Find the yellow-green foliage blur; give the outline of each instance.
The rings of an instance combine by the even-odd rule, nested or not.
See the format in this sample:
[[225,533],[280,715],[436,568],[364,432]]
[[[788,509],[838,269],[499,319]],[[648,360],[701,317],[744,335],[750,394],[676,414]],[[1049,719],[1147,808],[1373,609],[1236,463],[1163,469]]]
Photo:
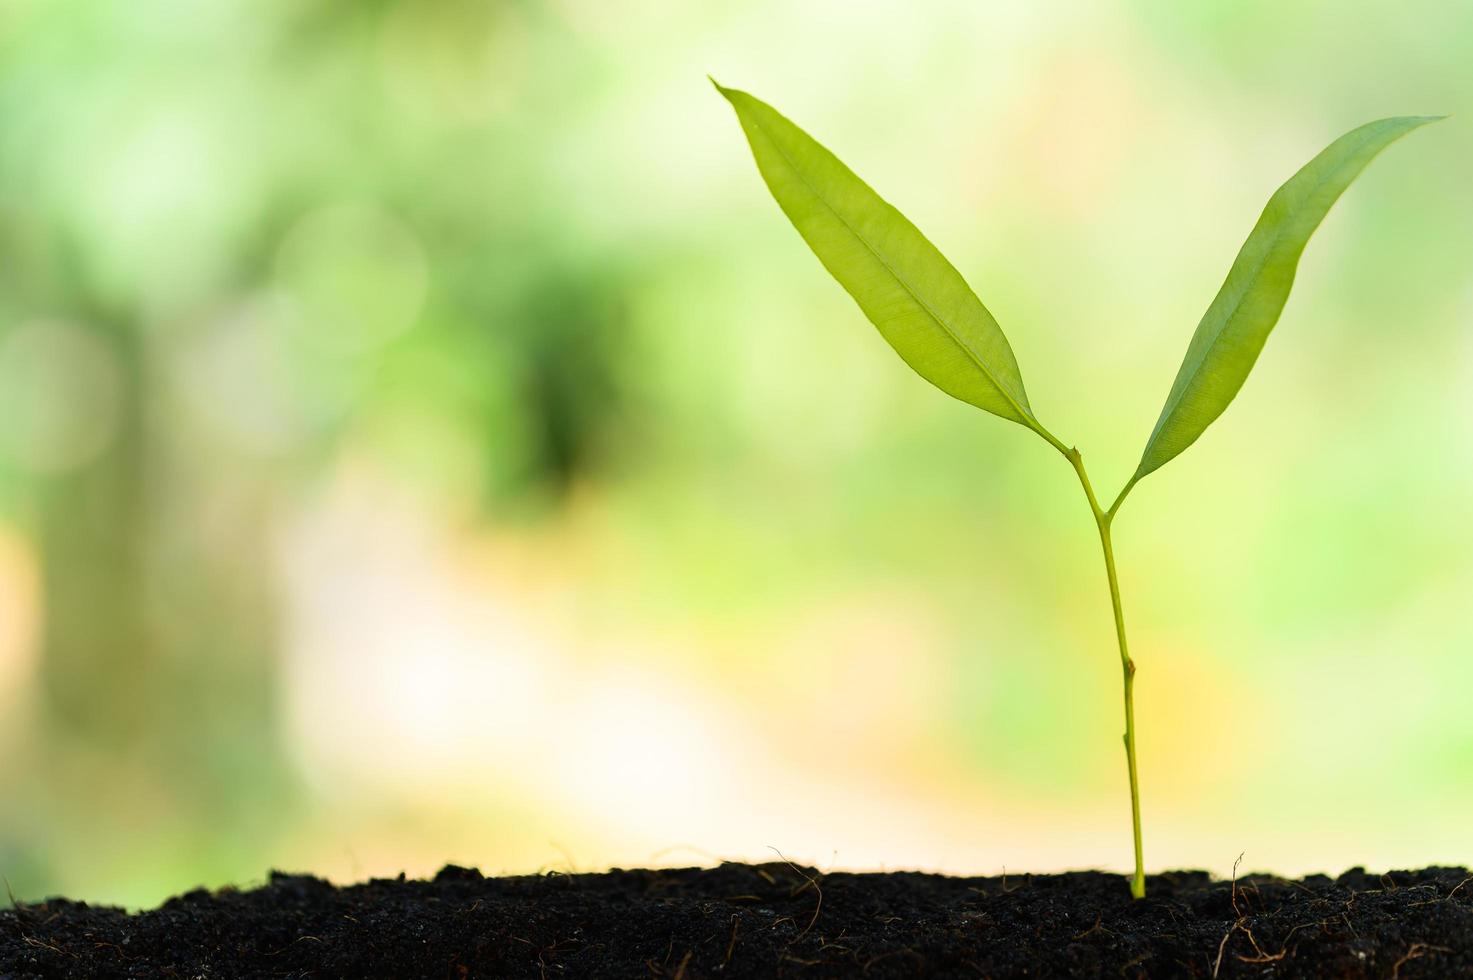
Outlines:
[[348,879],[462,863],[510,872],[786,857],[827,866],[987,871],[1130,865],[1118,664],[1093,525],[1068,465],[1029,433],[939,394],[904,368],[774,207],[710,74],[772,101],[848,162],[946,251],[1004,326],[1039,413],[1111,494],[1133,467],[1198,319],[1272,189],[1336,135],[1379,115],[1454,113],[1374,163],[1311,242],[1287,311],[1238,401],[1195,447],[1136,491],[1114,527],[1134,656],[1148,865],[1292,871],[1473,862],[1473,83],[1473,7],[1437,0],[1390,3],[659,3],[648,0],[268,0],[258,3],[0,1],[0,870],[18,899],[54,894],[143,905],[197,884],[251,883],[276,866]]

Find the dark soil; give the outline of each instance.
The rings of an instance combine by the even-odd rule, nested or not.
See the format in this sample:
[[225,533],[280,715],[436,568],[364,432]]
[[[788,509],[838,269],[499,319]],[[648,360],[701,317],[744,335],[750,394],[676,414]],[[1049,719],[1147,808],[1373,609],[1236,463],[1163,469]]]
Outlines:
[[828,874],[778,863],[698,869],[491,878],[449,866],[432,881],[382,880],[339,889],[311,877],[274,874],[267,885],[250,891],[191,892],[141,915],[59,899],[0,911],[0,979],[106,977],[564,978],[973,977],[1473,977],[1473,877],[1463,868],[1372,875],[1360,870],[1293,881],[1254,874],[1226,883],[1194,871],[1152,877],[1146,901],[1131,901],[1123,877],[1098,873],[966,879],[913,873]]

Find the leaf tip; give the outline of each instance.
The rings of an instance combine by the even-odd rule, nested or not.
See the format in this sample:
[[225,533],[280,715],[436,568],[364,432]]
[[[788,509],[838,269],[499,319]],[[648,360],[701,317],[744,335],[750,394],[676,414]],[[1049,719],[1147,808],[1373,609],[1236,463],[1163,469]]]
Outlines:
[[1431,114],[1425,115],[1403,117],[1403,119],[1411,124],[1410,129],[1415,129],[1427,125],[1439,122],[1449,118],[1450,114]]

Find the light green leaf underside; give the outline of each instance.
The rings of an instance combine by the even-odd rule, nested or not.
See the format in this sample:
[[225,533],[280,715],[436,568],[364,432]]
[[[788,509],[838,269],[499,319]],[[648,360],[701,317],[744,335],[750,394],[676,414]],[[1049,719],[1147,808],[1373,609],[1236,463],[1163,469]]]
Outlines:
[[767,104],[749,94],[717,85],[718,91],[731,103],[751,146],[759,171],[780,207],[831,275],[841,284],[899,355],[924,379],[958,399],[1041,432],[1030,408],[1015,357],[1000,327],[955,268],[898,210],[891,206],[823,146]]
[[1338,138],[1275,192],[1240,251],[1222,287],[1200,321],[1161,414],[1148,441],[1132,483],[1165,464],[1193,443],[1232,401],[1246,379],[1288,298],[1303,248],[1337,199],[1379,152],[1409,131],[1443,117],[1395,117],[1368,123]]

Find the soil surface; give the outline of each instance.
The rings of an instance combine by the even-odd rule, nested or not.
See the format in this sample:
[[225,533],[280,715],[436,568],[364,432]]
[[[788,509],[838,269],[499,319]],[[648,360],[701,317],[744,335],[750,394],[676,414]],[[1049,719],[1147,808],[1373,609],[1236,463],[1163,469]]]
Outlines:
[[313,877],[273,874],[266,885],[250,890],[194,891],[139,915],[60,899],[0,910],[0,978],[448,978],[573,978],[968,977],[1311,977],[1382,978],[1473,977],[1473,877],[1464,869],[1441,868],[1376,875],[1360,870],[1293,881],[1255,874],[1225,883],[1196,871],[1153,876],[1144,901],[1131,901],[1124,878],[1098,872],[971,879],[914,873],[834,874],[775,863],[695,869],[487,878],[475,871],[449,866],[431,881],[379,880],[340,889]]

